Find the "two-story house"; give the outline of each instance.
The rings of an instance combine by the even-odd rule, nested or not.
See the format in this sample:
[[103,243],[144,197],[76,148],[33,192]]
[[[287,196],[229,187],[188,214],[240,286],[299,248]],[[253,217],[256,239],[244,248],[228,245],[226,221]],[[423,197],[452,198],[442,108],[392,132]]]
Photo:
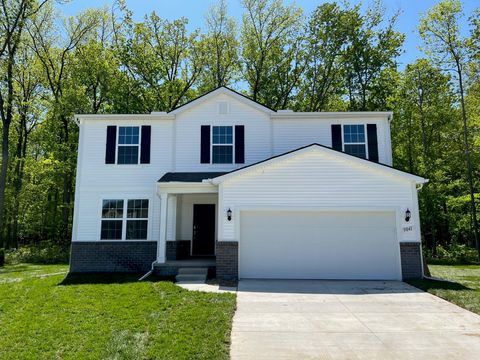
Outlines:
[[223,86],[167,113],[161,112],[142,115],[76,115],[80,130],[71,260],[71,272],[149,271],[153,267],[160,273],[175,273],[177,262],[207,258],[221,280],[244,278],[327,279],[396,279],[421,277],[423,271],[417,191],[427,179],[393,168],[390,132],[391,112],[294,112],[290,110],[273,110]]

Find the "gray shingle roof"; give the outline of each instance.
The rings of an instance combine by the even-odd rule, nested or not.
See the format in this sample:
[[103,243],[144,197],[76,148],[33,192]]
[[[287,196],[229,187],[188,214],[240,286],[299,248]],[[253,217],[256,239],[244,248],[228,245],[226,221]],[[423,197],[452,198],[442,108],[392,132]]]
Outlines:
[[201,182],[205,179],[209,179],[214,178],[225,174],[228,172],[168,172],[159,179],[158,182]]

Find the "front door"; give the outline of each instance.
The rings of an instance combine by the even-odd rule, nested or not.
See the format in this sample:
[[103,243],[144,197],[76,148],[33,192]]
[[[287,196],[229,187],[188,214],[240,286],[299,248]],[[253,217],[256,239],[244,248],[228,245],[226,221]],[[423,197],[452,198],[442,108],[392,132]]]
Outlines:
[[197,256],[207,256],[215,254],[215,204],[193,204],[193,228],[192,251],[192,255]]

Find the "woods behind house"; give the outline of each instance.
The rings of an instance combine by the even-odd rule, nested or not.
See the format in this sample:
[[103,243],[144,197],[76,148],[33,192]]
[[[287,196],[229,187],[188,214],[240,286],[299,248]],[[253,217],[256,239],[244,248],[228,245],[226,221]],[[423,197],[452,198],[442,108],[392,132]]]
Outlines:
[[409,64],[398,64],[406,35],[395,29],[401,11],[390,16],[380,1],[370,1],[367,8],[342,2],[322,3],[311,14],[279,0],[243,0],[243,19],[237,22],[230,16],[225,2],[220,0],[207,12],[202,29],[191,30],[187,19],[167,20],[153,11],[138,22],[122,0],[110,7],[89,9],[73,17],[62,16],[62,2],[50,0],[2,0],[0,4],[0,111],[2,135],[2,159],[0,171],[0,247],[12,248],[45,240],[64,246],[70,242],[77,152],[78,129],[73,120],[73,113],[147,113],[153,111],[168,111],[218,86],[229,86],[274,109],[290,108],[299,111],[393,111],[392,132],[394,166],[431,179],[420,192],[421,226],[426,247],[432,251],[459,245],[478,246],[478,226],[476,210],[480,209],[480,49],[480,9],[465,15],[460,1],[442,0],[425,14],[418,25],[419,40],[424,56]]

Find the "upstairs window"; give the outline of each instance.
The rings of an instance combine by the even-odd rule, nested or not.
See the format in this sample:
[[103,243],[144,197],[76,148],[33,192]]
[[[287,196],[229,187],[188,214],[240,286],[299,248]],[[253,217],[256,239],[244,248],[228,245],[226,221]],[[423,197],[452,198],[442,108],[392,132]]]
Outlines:
[[217,164],[233,164],[233,126],[212,126],[212,163]]
[[139,156],[140,132],[138,126],[129,126],[127,127],[119,127],[118,138],[118,153],[117,164],[139,164]]
[[366,142],[365,129],[365,125],[361,124],[356,125],[343,125],[343,140],[344,152],[358,157],[367,158]]

